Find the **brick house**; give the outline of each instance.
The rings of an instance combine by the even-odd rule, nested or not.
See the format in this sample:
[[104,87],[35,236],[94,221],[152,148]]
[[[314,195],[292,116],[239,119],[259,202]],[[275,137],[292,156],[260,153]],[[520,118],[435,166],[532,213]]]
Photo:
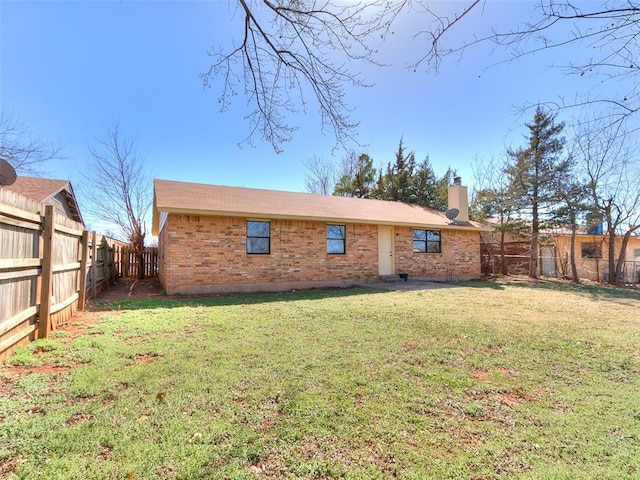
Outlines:
[[154,185],[152,233],[158,236],[158,271],[160,282],[168,294],[195,294],[225,292],[274,291],[302,288],[347,286],[393,275],[406,274],[412,279],[431,280],[453,280],[480,278],[480,232],[484,228],[468,219],[467,188],[458,184],[449,188],[449,205],[459,209],[460,215],[452,222],[441,212],[415,205],[386,201],[178,182],[156,179]]

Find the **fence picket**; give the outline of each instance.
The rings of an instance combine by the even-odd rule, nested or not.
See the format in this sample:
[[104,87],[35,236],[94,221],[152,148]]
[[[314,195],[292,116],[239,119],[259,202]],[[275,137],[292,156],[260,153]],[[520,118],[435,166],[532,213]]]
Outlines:
[[39,337],[44,338],[48,338],[51,328],[51,322],[50,315],[51,313],[53,277],[54,248],[55,244],[54,239],[54,229],[55,213],[52,205],[47,205],[45,208],[43,235],[42,268],[41,279],[42,277],[39,319]]

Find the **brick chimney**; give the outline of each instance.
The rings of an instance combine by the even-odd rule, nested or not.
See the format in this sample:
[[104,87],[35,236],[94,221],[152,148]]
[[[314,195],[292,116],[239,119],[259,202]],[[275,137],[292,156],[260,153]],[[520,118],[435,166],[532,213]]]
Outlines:
[[454,177],[452,185],[448,187],[448,209],[455,208],[459,210],[459,214],[456,218],[455,221],[468,222],[469,220],[469,211],[467,187],[461,185],[461,177]]

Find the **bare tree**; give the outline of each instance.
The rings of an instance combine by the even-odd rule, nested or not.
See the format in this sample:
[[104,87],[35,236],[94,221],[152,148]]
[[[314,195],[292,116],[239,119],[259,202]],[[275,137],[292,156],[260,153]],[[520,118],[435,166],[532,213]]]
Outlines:
[[[558,202],[554,209],[553,216],[552,225],[562,228],[569,228],[571,232],[569,252],[569,265],[571,273],[570,275],[573,283],[579,284],[580,280],[578,272],[575,251],[579,222],[589,210],[589,205],[584,198],[589,198],[588,191],[577,171],[577,164],[575,155],[571,151],[567,153],[568,163],[568,168],[560,172],[555,179],[556,189],[558,194],[557,198]],[[567,276],[566,268],[563,273]]]
[[[89,203],[87,211],[91,216],[119,227],[141,260],[144,245],[145,231],[144,221],[151,207],[151,179],[147,176],[144,166],[144,158],[138,155],[135,147],[136,137],[125,137],[120,131],[119,124],[109,127],[103,140],[98,140],[98,148],[89,148],[91,158],[82,173],[86,187],[91,193],[86,197]],[[144,275],[144,269],[140,267],[140,275]]]
[[[606,226],[606,232],[608,239],[608,251],[609,283],[616,285],[620,280],[625,260],[625,251],[630,237],[640,230],[640,160],[636,154],[637,148],[630,145],[628,136],[621,134],[618,128],[602,128],[602,122],[590,120],[591,129],[585,127],[579,131],[576,152],[585,177],[590,199],[596,214],[600,217]],[[617,236],[623,236],[619,246],[620,252],[617,259],[615,253]]]
[[338,163],[316,156],[311,157],[303,161],[304,166],[306,167],[308,172],[305,179],[305,186],[307,191],[311,193],[327,195],[331,195],[335,193],[336,184],[344,177],[351,178],[355,175],[359,167],[358,162],[359,157],[354,150],[348,150],[341,158]]
[[[227,109],[233,96],[238,93],[238,86],[242,87],[252,109],[249,115],[249,136],[243,141],[251,143],[251,138],[257,134],[272,144],[277,152],[281,151],[283,143],[290,141],[296,128],[289,123],[286,114],[307,113],[309,97],[313,98],[320,112],[322,130],[332,132],[338,145],[353,140],[357,123],[350,119],[350,111],[345,100],[345,85],[368,86],[349,66],[352,61],[374,63],[375,43],[379,43],[390,23],[406,3],[381,0],[356,2],[331,0],[321,2],[298,0],[238,0],[236,12],[241,20],[241,39],[228,49],[219,48],[211,53],[213,62],[208,71],[201,75],[204,86],[211,86],[214,77],[223,77],[224,85],[219,100],[222,110]],[[241,74],[237,69],[241,64]]]
[[321,157],[315,156],[308,158],[303,161],[303,165],[306,167],[308,172],[305,178],[305,188],[310,193],[326,195],[331,195],[333,191],[337,178],[336,166],[331,162]]
[[47,162],[62,158],[60,145],[33,134],[24,124],[13,116],[0,112],[0,158],[7,160],[19,174],[28,175],[42,175],[47,173]]

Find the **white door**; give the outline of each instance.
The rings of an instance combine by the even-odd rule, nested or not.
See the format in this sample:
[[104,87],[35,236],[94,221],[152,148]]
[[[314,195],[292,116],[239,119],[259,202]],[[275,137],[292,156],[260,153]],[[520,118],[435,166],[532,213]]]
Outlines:
[[554,246],[540,246],[540,259],[541,275],[547,277],[556,277],[555,249]]
[[395,262],[394,254],[393,235],[393,227],[387,227],[379,226],[378,233],[378,246],[379,268],[379,275],[393,275]]

